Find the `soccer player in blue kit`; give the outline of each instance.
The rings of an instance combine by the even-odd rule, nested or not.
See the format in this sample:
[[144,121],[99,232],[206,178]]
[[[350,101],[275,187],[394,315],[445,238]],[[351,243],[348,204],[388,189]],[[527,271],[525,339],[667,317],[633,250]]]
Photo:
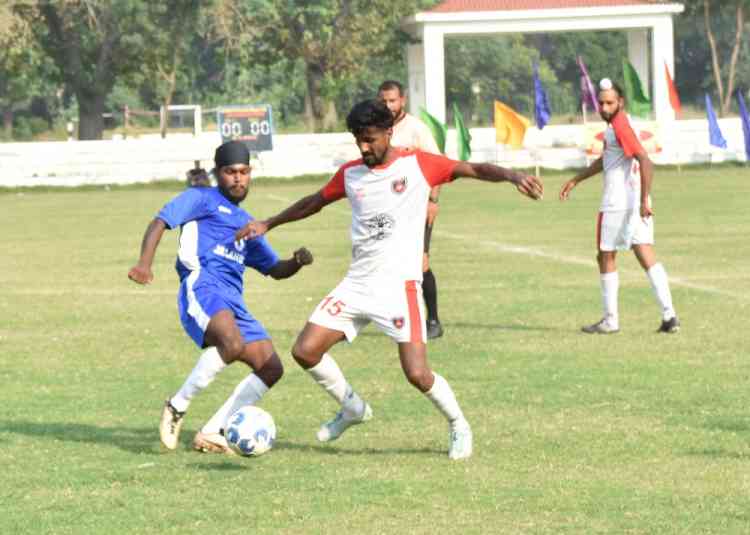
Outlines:
[[160,423],[160,440],[169,451],[176,449],[185,413],[193,397],[210,384],[219,372],[234,361],[243,361],[254,371],[237,386],[232,394],[195,436],[192,448],[204,452],[231,453],[221,432],[229,416],[242,406],[256,403],[283,375],[283,366],[264,327],[248,311],[243,301],[243,276],[246,265],[275,279],[289,278],[314,260],[311,253],[303,247],[295,251],[291,259],[281,260],[265,239],[235,241],[235,233],[254,218],[238,205],[247,197],[250,178],[249,151],[242,142],[230,141],[219,146],[215,153],[215,171],[218,187],[189,188],[165,205],[145,230],[138,262],[128,273],[129,278],[138,284],[148,284],[153,280],[152,265],[156,250],[165,229],[181,228],[176,268],[181,282],[178,298],[179,313],[185,331],[204,352],[179,391],[165,402]]

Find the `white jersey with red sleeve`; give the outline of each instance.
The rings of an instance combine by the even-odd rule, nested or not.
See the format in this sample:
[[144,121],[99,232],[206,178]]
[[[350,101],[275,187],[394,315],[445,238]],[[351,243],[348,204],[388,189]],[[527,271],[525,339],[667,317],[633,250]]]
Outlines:
[[352,259],[347,278],[358,279],[422,280],[422,257],[425,222],[429,192],[432,187],[451,181],[454,168],[459,162],[440,155],[431,154],[420,150],[404,150],[393,147],[398,156],[386,166],[371,168],[365,165],[361,159],[349,162],[341,167],[321,192],[326,200],[335,200],[347,197],[350,203],[352,212],[351,234],[352,246]]
[[433,137],[431,132],[425,123],[413,115],[406,113],[393,127],[393,133],[391,139],[391,146],[398,147],[422,150],[434,154],[440,154],[439,149]]
[[644,151],[638,137],[631,124],[628,116],[623,111],[616,113],[605,132],[603,157],[604,187],[600,211],[638,210],[640,206],[641,176],[638,160],[634,158],[635,154]]

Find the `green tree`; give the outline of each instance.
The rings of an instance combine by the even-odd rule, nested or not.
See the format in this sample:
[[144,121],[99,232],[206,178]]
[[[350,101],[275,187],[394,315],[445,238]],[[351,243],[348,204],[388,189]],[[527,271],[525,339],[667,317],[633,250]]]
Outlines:
[[563,110],[575,110],[574,100],[568,88],[560,87],[557,77],[535,48],[527,46],[521,33],[496,36],[468,37],[453,37],[446,40],[446,94],[448,107],[455,103],[475,123],[491,123],[494,108],[493,101],[498,99],[528,117],[533,117],[534,101],[532,66],[535,61],[540,62],[540,76],[548,94],[553,113],[559,113]]
[[4,138],[11,139],[14,113],[19,109],[28,105],[33,97],[41,95],[50,85],[45,77],[45,67],[49,68],[45,56],[35,40],[32,27],[27,18],[22,16],[22,10],[31,11],[34,6],[13,5],[2,4],[0,8],[0,110],[2,117]]
[[293,63],[299,60],[303,65],[306,90],[305,97],[305,115],[309,130],[330,129],[336,126],[338,119],[335,101],[342,88],[340,81],[349,79],[362,72],[373,57],[396,53],[394,61],[402,60],[400,48],[393,43],[403,43],[403,35],[398,26],[402,18],[436,2],[424,0],[404,0],[398,3],[387,0],[247,0],[243,5],[243,26],[253,29],[254,35],[251,44],[257,57],[274,58],[275,61],[264,60],[266,64],[275,63],[281,56]]
[[[719,111],[722,116],[726,115],[731,107],[733,94],[736,86],[738,68],[743,50],[743,38],[748,30],[748,25],[746,19],[747,13],[750,8],[750,0],[686,0],[686,14],[690,16],[701,16],[703,20],[704,31],[710,53],[711,69],[720,103]],[[714,26],[718,27],[719,31],[714,30]]]
[[185,41],[193,37],[196,11],[200,3],[196,0],[170,0],[166,2],[145,2],[138,0],[37,0],[39,18],[34,21],[48,29],[39,39],[49,57],[53,58],[66,87],[75,95],[78,105],[79,139],[101,139],[104,126],[102,114],[106,109],[107,99],[116,83],[124,78],[140,79],[154,87],[162,102],[169,102],[175,90],[185,51]]
[[163,0],[158,2],[147,2],[147,15],[150,22],[146,38],[148,45],[144,48],[143,65],[146,70],[147,82],[153,85],[154,91],[159,98],[165,112],[161,122],[161,136],[166,137],[168,123],[166,112],[171,104],[179,81],[183,86],[188,83],[183,67],[195,35],[203,15],[201,5],[213,7],[200,0]]

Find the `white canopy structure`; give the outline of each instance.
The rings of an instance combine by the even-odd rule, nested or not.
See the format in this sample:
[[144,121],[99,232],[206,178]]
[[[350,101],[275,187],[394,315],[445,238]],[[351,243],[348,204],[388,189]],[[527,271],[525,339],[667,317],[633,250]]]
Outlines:
[[[665,62],[674,77],[673,15],[683,12],[683,4],[651,0],[444,0],[432,9],[415,14],[402,22],[402,27],[418,41],[407,46],[410,112],[414,113],[422,106],[444,123],[446,106],[444,37],[458,35],[481,35],[511,33],[535,33],[621,30],[627,32],[628,56],[651,98],[656,121],[675,119],[670,103],[664,68]],[[619,52],[613,50],[613,61],[619,65]]]

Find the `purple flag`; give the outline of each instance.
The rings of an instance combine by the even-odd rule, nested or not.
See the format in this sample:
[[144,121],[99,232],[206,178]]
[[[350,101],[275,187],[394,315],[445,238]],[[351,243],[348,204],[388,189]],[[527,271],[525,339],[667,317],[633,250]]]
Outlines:
[[533,75],[535,94],[535,118],[537,126],[541,131],[551,118],[551,113],[548,98],[539,77],[538,64],[535,62],[533,66]]
[[723,136],[721,131],[713,108],[711,98],[707,92],[705,95],[706,110],[709,130],[710,144],[717,147],[725,149],[727,148],[727,142]]
[[736,95],[739,108],[741,122],[742,122],[743,131],[745,147],[747,161],[750,162],[750,117],[741,91],[738,89]]
[[598,113],[599,111],[598,97],[585,65],[581,56],[577,56],[577,62],[581,71],[580,86],[581,84],[582,102],[587,106]]

